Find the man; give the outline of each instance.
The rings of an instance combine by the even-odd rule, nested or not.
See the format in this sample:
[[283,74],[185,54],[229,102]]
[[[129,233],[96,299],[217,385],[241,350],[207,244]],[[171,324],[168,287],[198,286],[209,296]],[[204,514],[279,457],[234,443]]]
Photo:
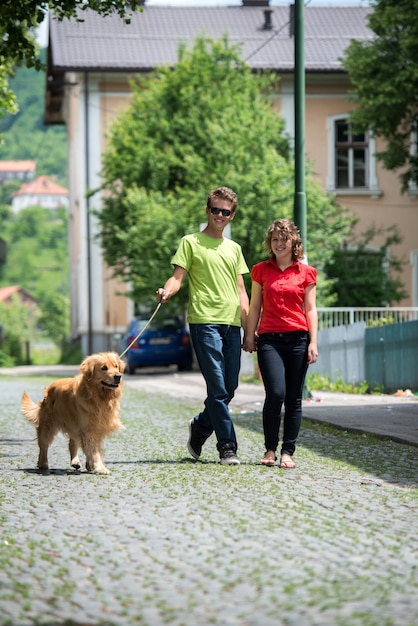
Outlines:
[[206,206],[207,224],[203,231],[183,237],[172,260],[174,271],[163,287],[156,290],[157,301],[165,302],[178,292],[185,276],[189,277],[189,294],[188,319],[192,341],[199,366],[207,386],[207,396],[204,410],[190,421],[189,430],[188,450],[194,459],[199,459],[205,440],[215,431],[221,465],[240,465],[237,455],[237,441],[234,427],[229,410],[229,404],[238,385],[241,354],[241,326],[245,327],[249,306],[249,301],[242,275],[249,271],[239,245],[223,236],[224,230],[234,219],[238,202],[236,194],[228,187],[218,187],[209,193]]

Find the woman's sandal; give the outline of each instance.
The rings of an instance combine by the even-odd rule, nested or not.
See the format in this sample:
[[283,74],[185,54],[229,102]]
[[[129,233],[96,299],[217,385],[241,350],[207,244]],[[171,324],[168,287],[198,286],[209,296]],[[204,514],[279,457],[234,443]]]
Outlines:
[[283,454],[281,455],[280,464],[280,468],[289,469],[293,469],[297,466],[296,465],[292,458],[289,454]]
[[277,461],[277,457],[273,451],[266,451],[264,458],[260,460],[260,464],[267,466],[274,466],[275,462]]

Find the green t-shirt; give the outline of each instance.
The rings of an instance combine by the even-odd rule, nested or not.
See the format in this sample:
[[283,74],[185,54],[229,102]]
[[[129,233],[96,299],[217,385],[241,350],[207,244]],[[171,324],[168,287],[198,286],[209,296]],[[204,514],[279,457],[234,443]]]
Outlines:
[[188,272],[189,284],[189,294],[188,323],[215,323],[241,326],[237,276],[249,272],[239,244],[227,238],[213,238],[201,233],[183,236],[171,264],[180,266]]

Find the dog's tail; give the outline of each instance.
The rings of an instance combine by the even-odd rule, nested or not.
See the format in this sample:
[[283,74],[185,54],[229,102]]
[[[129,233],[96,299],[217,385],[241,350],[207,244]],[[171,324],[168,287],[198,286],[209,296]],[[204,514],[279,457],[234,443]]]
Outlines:
[[21,410],[23,414],[28,421],[38,427],[39,421],[39,405],[34,402],[26,392],[24,392],[22,397],[21,406]]

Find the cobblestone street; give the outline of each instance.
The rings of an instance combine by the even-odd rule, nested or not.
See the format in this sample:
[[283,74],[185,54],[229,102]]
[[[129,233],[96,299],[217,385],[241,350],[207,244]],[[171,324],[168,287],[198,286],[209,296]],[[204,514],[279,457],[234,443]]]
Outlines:
[[220,467],[213,437],[206,444],[200,462],[191,461],[186,450],[187,422],[202,406],[195,398],[178,398],[161,393],[148,394],[128,383],[124,390],[121,418],[126,428],[105,441],[105,457],[111,476],[98,476],[70,470],[67,443],[60,435],[50,449],[50,472],[36,471],[37,447],[34,428],[20,415],[20,398],[25,388],[37,402],[50,379],[43,377],[0,377],[2,408],[0,419],[0,513],[1,525],[0,562],[0,626],[116,625],[121,626],[210,626],[415,626],[418,622],[418,460],[416,447],[333,429],[327,425],[304,422],[296,456],[296,471],[260,467],[259,460],[264,452],[260,412],[253,407],[235,412],[241,467]]

